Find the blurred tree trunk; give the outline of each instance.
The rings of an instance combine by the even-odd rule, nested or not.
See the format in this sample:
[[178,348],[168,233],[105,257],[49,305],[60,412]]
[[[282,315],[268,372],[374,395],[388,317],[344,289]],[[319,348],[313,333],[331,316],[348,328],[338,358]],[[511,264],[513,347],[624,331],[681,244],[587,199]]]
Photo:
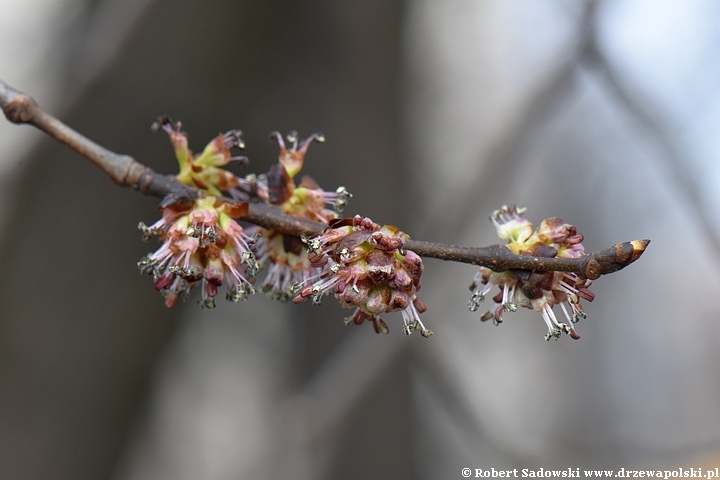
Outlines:
[[[341,184],[357,194],[347,213],[361,212],[385,223],[400,222],[404,187],[401,176],[398,111],[399,34],[402,9],[400,2],[264,1],[223,2],[157,1],[143,15],[111,64],[81,94],[62,120],[106,147],[128,154],[162,172],[173,172],[177,166],[166,137],[151,134],[149,126],[157,115],[166,114],[183,121],[192,149],[199,150],[218,132],[237,127],[243,129],[253,172],[262,173],[277,158],[276,146],[267,142],[269,131],[297,129],[302,136],[321,129],[328,138],[327,144],[311,148],[305,170],[329,190]],[[138,221],[154,221],[157,200],[115,187],[95,168],[61,146],[45,139],[23,165],[14,186],[12,209],[1,237],[0,263],[8,274],[0,296],[0,478],[106,478],[111,474],[147,392],[153,366],[175,329],[178,310],[166,311],[149,278],[141,278],[134,262],[157,245],[142,243],[135,227]],[[394,477],[408,477],[410,466],[406,420],[393,423],[366,410],[348,426],[346,449],[384,450]],[[302,310],[297,323],[297,379],[311,375],[344,332],[336,311]],[[406,382],[385,382],[381,399],[400,413],[407,396]],[[338,472],[351,470],[362,478],[364,462],[355,456],[336,461]],[[352,431],[386,430],[388,442],[371,442]],[[80,69],[84,58],[74,57],[68,63]]]

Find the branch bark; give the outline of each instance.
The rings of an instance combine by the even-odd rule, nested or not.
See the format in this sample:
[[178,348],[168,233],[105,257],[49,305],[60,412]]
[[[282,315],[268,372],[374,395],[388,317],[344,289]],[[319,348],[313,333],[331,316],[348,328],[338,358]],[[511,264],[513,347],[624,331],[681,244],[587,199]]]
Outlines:
[[[33,125],[86,158],[109,176],[112,181],[119,185],[137,190],[144,194],[164,198],[170,196],[177,198],[197,198],[198,190],[182,184],[172,175],[159,174],[131,157],[113,152],[97,144],[41,109],[31,97],[17,90],[0,80],[0,104],[7,119],[12,123]],[[513,269],[540,271],[563,271],[576,273],[592,280],[621,269],[637,260],[651,241],[646,239],[620,243],[606,249],[577,258],[548,258],[512,254],[510,250],[500,245],[493,245],[485,247],[466,247],[415,240],[406,241],[405,247],[421,256],[482,266],[498,271]],[[261,203],[250,203],[247,215],[243,219],[251,223],[289,235],[298,236],[302,234],[313,236],[319,235],[326,228],[325,224],[300,219],[283,213],[277,206]]]

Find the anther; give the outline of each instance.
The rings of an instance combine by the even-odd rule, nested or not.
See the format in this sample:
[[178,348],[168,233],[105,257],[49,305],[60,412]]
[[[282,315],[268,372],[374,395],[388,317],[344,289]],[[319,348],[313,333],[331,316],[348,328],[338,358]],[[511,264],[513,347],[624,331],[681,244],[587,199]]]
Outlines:
[[215,302],[213,298],[206,298],[208,299],[203,299],[198,301],[198,305],[203,309],[214,309],[216,305],[215,306]]
[[313,305],[320,305],[323,292],[322,291],[319,287],[315,286],[312,289],[312,299]]
[[204,232],[205,235],[208,239],[210,243],[215,243],[217,238],[215,229],[211,226],[207,226]]

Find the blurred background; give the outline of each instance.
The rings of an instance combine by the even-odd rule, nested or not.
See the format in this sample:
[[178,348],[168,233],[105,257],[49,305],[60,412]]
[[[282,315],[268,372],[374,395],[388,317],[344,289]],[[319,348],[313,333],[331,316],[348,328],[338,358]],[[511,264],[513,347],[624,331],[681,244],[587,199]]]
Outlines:
[[246,479],[461,478],[461,468],[713,468],[720,465],[720,327],[716,297],[719,287],[720,135],[720,4],[711,0],[673,1],[388,1],[0,0],[0,78],[33,96],[47,110],[102,145],[170,174],[177,168],[168,139],[148,128],[159,114],[181,120],[195,151],[226,129],[242,128],[251,165],[238,173],[263,172],[277,159],[277,147],[266,139],[271,130],[325,133],[328,142],[310,147],[304,170],[328,190],[344,184],[355,195],[346,211],[398,226],[416,239],[470,245],[498,243],[488,214],[506,202],[527,206],[529,221],[558,216],[578,227],[590,252],[639,237],[653,240],[640,262],[594,284],[596,298],[577,327],[582,339],[544,342],[545,324],[533,311],[509,314],[497,329],[466,309],[473,267],[427,260],[421,295],[429,309],[422,317],[434,337],[402,336],[400,314],[387,315],[391,335],[377,336],[369,325],[347,328],[341,322],[346,313],[329,298],[322,307],[284,305],[256,295],[246,303],[203,312],[192,301],[167,311],[148,277],[140,277],[135,262],[157,245],[142,243],[136,224],[157,218],[157,200],[114,186],[96,167],[29,127],[0,122],[0,260],[5,275],[0,294],[0,479]]

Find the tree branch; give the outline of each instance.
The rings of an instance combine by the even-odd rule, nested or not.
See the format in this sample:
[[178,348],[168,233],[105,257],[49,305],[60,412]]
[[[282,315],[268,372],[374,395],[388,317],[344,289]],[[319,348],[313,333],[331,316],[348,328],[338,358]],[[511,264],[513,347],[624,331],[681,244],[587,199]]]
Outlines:
[[163,197],[170,193],[186,190],[185,186],[179,183],[174,176],[159,174],[127,155],[121,155],[104,148],[66,125],[58,119],[42,110],[32,98],[8,85],[0,79],[0,104],[7,119],[11,122],[18,124],[26,123],[34,126],[72,149],[89,160],[109,176],[116,184],[138,190],[147,195]]
[[[182,184],[172,175],[159,174],[127,155],[118,154],[100,146],[41,109],[31,97],[13,88],[0,80],[0,104],[7,119],[16,124],[28,123],[43,131],[89,160],[103,171],[118,185],[132,188],[144,194],[164,198],[168,196],[175,198],[197,198],[198,190]],[[496,271],[515,269],[538,271],[564,271],[576,273],[592,280],[623,268],[638,259],[651,240],[640,240],[618,244],[604,250],[577,258],[547,258],[512,254],[510,250],[500,245],[493,245],[485,247],[467,247],[413,240],[405,242],[405,247],[421,256],[466,263],[487,267]],[[277,206],[261,203],[251,203],[247,214],[243,219],[251,223],[289,235],[299,236],[303,234],[311,236],[319,235],[326,228],[325,224],[300,219],[283,213]]]

